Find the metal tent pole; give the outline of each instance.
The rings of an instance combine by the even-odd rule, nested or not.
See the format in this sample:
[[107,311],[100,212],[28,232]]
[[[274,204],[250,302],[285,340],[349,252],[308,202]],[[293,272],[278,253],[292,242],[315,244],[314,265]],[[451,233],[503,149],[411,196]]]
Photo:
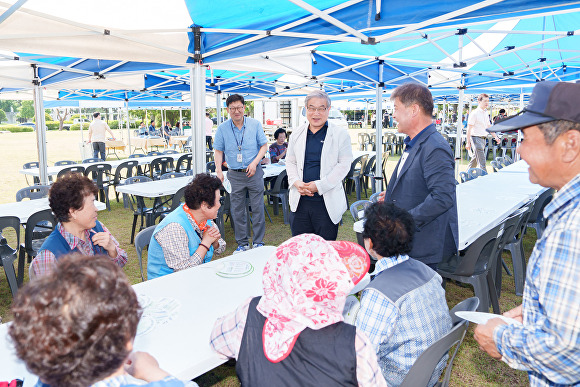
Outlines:
[[221,91],[218,87],[218,89],[216,92],[216,107],[217,123],[218,127],[220,125],[222,121],[222,118],[221,113],[222,115],[221,108]]
[[179,135],[183,135],[183,124],[182,113],[182,109],[183,108],[179,107]]
[[459,169],[458,171],[459,165],[458,167],[457,160],[461,160],[461,142],[463,129],[462,120],[463,122],[464,90],[463,85],[459,90],[458,105],[457,119],[456,130],[456,135],[455,158],[456,162],[455,165],[455,176],[457,179]]
[[128,144],[129,154],[131,154],[131,140],[130,129],[129,114],[129,110],[128,101],[125,101],[125,105],[127,116],[127,125],[126,125],[128,136]]
[[190,69],[190,88],[191,98],[192,120],[192,168],[195,174],[206,172],[205,151],[205,131],[204,127],[205,107],[205,72],[202,68],[201,62],[202,58],[201,47],[201,31],[200,27],[194,27],[194,57],[195,61],[193,65]]
[[38,76],[37,69],[36,67],[33,68],[34,74],[34,78],[33,82],[34,86],[33,93],[35,114],[36,118],[36,131],[38,154],[40,183],[43,185],[48,185],[47,163],[46,136],[46,130],[44,113],[43,102],[43,93]]
[[383,80],[383,62],[382,59],[379,63],[379,81],[376,86],[376,122],[375,126],[376,136],[375,147],[376,147],[375,170],[374,182],[373,183],[375,188],[374,192],[381,192],[383,188],[382,179],[382,146],[383,142],[382,135],[382,131],[383,127],[382,122],[382,94],[384,85]]

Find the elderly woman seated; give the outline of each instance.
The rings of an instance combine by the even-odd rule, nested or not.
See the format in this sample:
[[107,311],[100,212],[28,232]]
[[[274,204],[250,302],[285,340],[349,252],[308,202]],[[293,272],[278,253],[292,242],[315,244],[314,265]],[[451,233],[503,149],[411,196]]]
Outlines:
[[221,182],[218,178],[203,173],[195,176],[192,182],[187,185],[184,195],[185,203],[169,214],[156,228],[151,238],[148,253],[148,263],[147,267],[148,279],[152,279],[201,264],[209,262],[215,253],[225,252],[226,244],[217,228],[211,220],[216,218],[220,205],[220,192]]
[[49,204],[58,223],[53,231],[42,245],[37,255],[31,264],[30,272],[32,277],[42,276],[53,271],[60,257],[72,251],[76,251],[89,256],[104,254],[122,268],[127,262],[127,253],[119,247],[119,244],[105,226],[97,220],[97,209],[94,203],[99,188],[88,178],[79,174],[73,173],[59,178],[51,187],[49,193]]
[[351,242],[329,242],[314,234],[301,234],[281,244],[268,260],[263,272],[263,296],[248,299],[233,312],[217,320],[212,331],[210,345],[219,355],[237,359],[236,371],[243,386],[285,385],[290,386],[387,386],[378,366],[375,352],[366,335],[353,326],[343,322],[343,313],[346,297],[367,272],[369,267],[369,256],[363,248]]
[[147,386],[196,386],[196,384],[181,382],[161,369],[153,356],[143,352],[131,353],[141,312],[136,295],[123,272],[104,256],[89,257],[74,253],[64,256],[51,274],[29,283],[19,291],[12,307],[14,319],[8,330],[18,357],[23,360],[29,370],[40,378],[36,386],[56,386],[60,387],[77,386],[118,386],[135,385],[128,378],[128,374],[148,382]]

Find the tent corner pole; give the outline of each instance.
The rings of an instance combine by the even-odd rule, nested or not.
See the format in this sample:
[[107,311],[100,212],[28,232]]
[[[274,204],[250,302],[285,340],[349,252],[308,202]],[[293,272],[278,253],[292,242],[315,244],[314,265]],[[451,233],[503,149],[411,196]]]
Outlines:
[[48,185],[47,163],[46,136],[46,129],[43,104],[43,92],[36,74],[37,69],[34,67],[35,76],[33,93],[35,114],[36,118],[36,131],[39,166],[39,173],[40,183],[43,185]]

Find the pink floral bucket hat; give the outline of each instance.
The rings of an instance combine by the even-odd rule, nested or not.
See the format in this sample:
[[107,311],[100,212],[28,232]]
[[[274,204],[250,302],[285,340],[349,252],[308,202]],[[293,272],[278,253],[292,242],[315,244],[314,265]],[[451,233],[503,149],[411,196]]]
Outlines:
[[307,328],[317,330],[343,320],[342,314],[346,298],[354,287],[367,274],[370,264],[369,255],[360,245],[345,241],[327,241],[315,234],[302,234],[288,240],[279,246],[266,263],[263,274],[263,285],[264,293],[256,309],[267,319],[263,329],[263,344],[265,356],[272,362],[280,362],[289,355],[300,333]]

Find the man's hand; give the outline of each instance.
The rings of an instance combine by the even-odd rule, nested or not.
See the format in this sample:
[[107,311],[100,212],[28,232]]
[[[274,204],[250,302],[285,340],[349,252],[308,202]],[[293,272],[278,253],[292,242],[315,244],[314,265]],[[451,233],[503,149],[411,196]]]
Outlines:
[[216,169],[216,176],[221,180],[222,184],[224,180],[224,176],[223,173],[221,169],[219,170]]
[[254,162],[253,162],[249,164],[246,170],[247,173],[246,174],[247,177],[251,177],[255,174],[257,166],[258,165]]
[[297,189],[300,195],[305,196],[313,196],[313,193],[308,189],[307,184],[301,181],[296,181],[294,184],[294,185]]
[[493,318],[483,325],[478,325],[474,332],[474,338],[479,344],[481,350],[489,354],[492,358],[497,359],[501,359],[501,355],[498,351],[495,343],[493,338],[493,334],[494,328],[500,325],[507,325],[504,321],[499,318]]
[[384,198],[385,198],[386,191],[382,191],[381,193],[380,191],[378,198],[378,202],[384,202]]
[[108,253],[110,257],[115,258],[117,255],[116,245],[110,237],[110,234],[106,232],[98,232],[98,233],[91,229],[90,232],[92,233],[91,238],[92,242],[97,245],[103,247]]
[[310,182],[305,184],[306,188],[307,189],[313,194],[317,192],[318,192],[317,186],[316,185],[314,181]]
[[148,353],[144,352],[132,352],[129,356],[124,366],[126,372],[138,379],[144,380],[149,383],[161,380],[170,375],[161,369],[156,359]]
[[522,304],[520,304],[520,305],[502,314],[504,315],[504,316],[512,318],[520,322],[521,323],[523,323],[523,317]]
[[471,147],[471,139],[469,138],[466,139],[465,147],[468,151]]

